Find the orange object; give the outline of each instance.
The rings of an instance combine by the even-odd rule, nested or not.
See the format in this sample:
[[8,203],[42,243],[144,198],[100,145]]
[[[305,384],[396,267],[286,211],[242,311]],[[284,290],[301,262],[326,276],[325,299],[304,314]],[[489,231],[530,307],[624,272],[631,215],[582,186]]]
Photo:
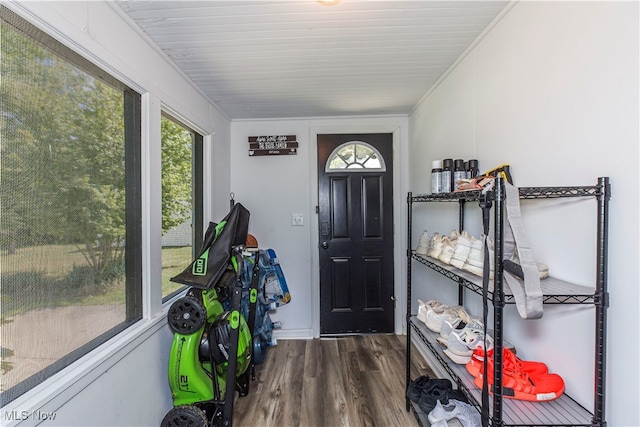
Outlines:
[[[529,374],[544,374],[548,373],[547,365],[541,362],[521,360],[513,352],[506,348],[503,348],[503,366],[505,370],[512,370],[525,372]],[[474,351],[469,361],[466,366],[467,371],[476,378],[482,371],[484,362],[484,349],[478,346]],[[493,362],[494,350],[493,348],[487,352],[487,358],[490,365],[489,369],[493,369]]]
[[251,234],[249,234],[247,235],[246,246],[248,248],[256,248],[258,247],[258,243],[257,239]]
[[[503,348],[503,359],[502,396],[506,398],[537,402],[555,400],[563,394],[565,386],[563,378],[556,374],[548,373],[546,365],[542,362],[526,361],[521,360],[508,350]],[[467,369],[475,378],[474,383],[479,389],[483,389],[483,380],[482,365],[473,357],[467,365]],[[490,395],[494,393],[494,372],[492,367],[487,370],[489,390]],[[489,350],[487,356],[493,356],[493,350]],[[491,357],[488,358],[492,364]]]

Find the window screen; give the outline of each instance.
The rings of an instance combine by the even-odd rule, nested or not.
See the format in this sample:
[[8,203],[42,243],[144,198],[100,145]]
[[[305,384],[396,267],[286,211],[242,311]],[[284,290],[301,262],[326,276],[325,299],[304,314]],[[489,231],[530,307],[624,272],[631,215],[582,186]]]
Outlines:
[[163,116],[161,122],[162,158],[162,295],[165,300],[181,289],[184,285],[169,280],[184,270],[196,256],[195,252],[200,246],[196,243],[202,240],[201,213],[201,189],[199,184],[201,180],[201,152],[202,136],[184,126],[170,116]]
[[0,124],[1,140],[0,163],[0,220],[1,388],[1,405],[6,404],[141,318],[140,244],[140,96],[25,22],[6,8],[1,7],[1,41]]

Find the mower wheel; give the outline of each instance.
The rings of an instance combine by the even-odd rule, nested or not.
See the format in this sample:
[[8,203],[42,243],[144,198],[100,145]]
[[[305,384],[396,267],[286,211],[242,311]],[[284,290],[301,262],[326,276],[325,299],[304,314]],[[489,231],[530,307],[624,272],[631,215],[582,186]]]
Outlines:
[[161,427],[209,427],[209,424],[206,418],[205,412],[195,406],[179,406],[173,408],[166,414],[161,423]]
[[190,334],[195,332],[205,324],[207,316],[206,310],[202,303],[195,299],[190,297],[183,297],[173,303],[170,308],[168,314],[168,324],[173,331],[180,334]]

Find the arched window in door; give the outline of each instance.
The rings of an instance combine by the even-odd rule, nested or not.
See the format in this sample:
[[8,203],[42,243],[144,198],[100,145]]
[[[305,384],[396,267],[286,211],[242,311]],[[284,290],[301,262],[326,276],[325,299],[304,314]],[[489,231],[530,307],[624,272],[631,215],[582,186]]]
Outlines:
[[383,158],[378,151],[373,146],[361,141],[349,141],[337,147],[331,154],[326,162],[325,169],[325,173],[351,171],[355,172],[378,171],[386,171],[386,167]]

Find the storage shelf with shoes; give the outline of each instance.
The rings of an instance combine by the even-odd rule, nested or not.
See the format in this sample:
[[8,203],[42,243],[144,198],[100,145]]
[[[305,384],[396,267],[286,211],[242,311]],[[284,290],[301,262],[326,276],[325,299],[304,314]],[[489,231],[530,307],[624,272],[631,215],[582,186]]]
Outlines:
[[[604,409],[606,334],[606,314],[609,301],[607,287],[608,206],[610,195],[609,178],[601,177],[595,186],[563,187],[521,187],[515,192],[514,187],[506,185],[501,178],[496,178],[494,188],[485,193],[475,190],[441,194],[408,194],[407,301],[407,386],[411,380],[408,367],[411,355],[411,343],[433,355],[435,362],[457,383],[457,387],[479,411],[489,410],[489,425],[522,426],[540,425],[555,426],[606,426]],[[567,197],[595,198],[597,207],[596,223],[596,252],[595,261],[596,279],[593,286],[579,285],[550,276],[538,281],[542,304],[589,304],[595,306],[595,368],[587,371],[594,376],[594,408],[586,409],[565,393],[562,378],[562,389],[547,401],[532,402],[507,398],[505,384],[489,395],[488,408],[482,408],[482,393],[477,380],[467,370],[464,364],[456,364],[445,353],[441,335],[425,325],[424,320],[412,314],[412,288],[422,285],[412,282],[412,268],[417,264],[439,273],[458,286],[458,304],[463,305],[463,289],[469,289],[493,305],[494,348],[487,353],[495,355],[488,377],[506,378],[510,373],[503,365],[504,346],[503,335],[503,311],[506,304],[518,304],[518,295],[514,295],[504,276],[513,272],[505,253],[505,219],[508,211],[518,199],[554,199]],[[493,273],[486,290],[483,286],[483,278],[445,262],[451,259],[452,248],[450,244],[458,235],[473,241],[464,230],[465,204],[478,201],[486,219],[491,205],[493,224],[493,240],[498,257],[491,259]],[[412,223],[414,204],[425,202],[457,202],[458,230],[454,230],[452,236],[433,239],[449,252],[443,257],[433,257],[431,250],[435,244],[425,248],[426,232],[421,235],[420,251],[412,250]],[[407,398],[407,410],[413,410],[420,425],[429,426],[427,414]],[[535,275],[535,265],[532,258],[528,261]],[[511,205],[507,206],[506,194],[510,194]],[[485,221],[484,233],[488,235],[488,222]],[[546,378],[560,377],[550,372]],[[520,310],[518,305],[518,310],[523,318],[527,318]],[[462,265],[461,259],[457,259],[457,264]]]
[[[550,276],[540,282],[544,297],[544,304],[593,304],[598,297],[595,287],[591,287],[575,284]],[[459,269],[435,259],[426,257],[413,252],[411,258],[455,281],[462,280],[462,284],[467,288],[480,295],[483,295],[482,282],[482,278],[465,271]],[[504,290],[505,303],[509,304],[515,303],[513,294],[507,286]],[[493,287],[490,281],[489,298],[493,299]]]
[[[564,393],[558,399],[547,402],[530,402],[508,399],[504,399],[503,422],[507,425],[549,425],[550,420],[562,420],[563,425],[591,425],[592,414]],[[436,340],[440,335],[431,331],[419,320],[413,315],[410,320],[410,327],[435,356],[455,382],[462,385],[461,389],[466,391],[470,402],[480,410],[481,390],[474,385],[474,378],[467,372],[465,365],[452,363],[444,353],[444,349]],[[553,423],[551,425],[562,425]]]

